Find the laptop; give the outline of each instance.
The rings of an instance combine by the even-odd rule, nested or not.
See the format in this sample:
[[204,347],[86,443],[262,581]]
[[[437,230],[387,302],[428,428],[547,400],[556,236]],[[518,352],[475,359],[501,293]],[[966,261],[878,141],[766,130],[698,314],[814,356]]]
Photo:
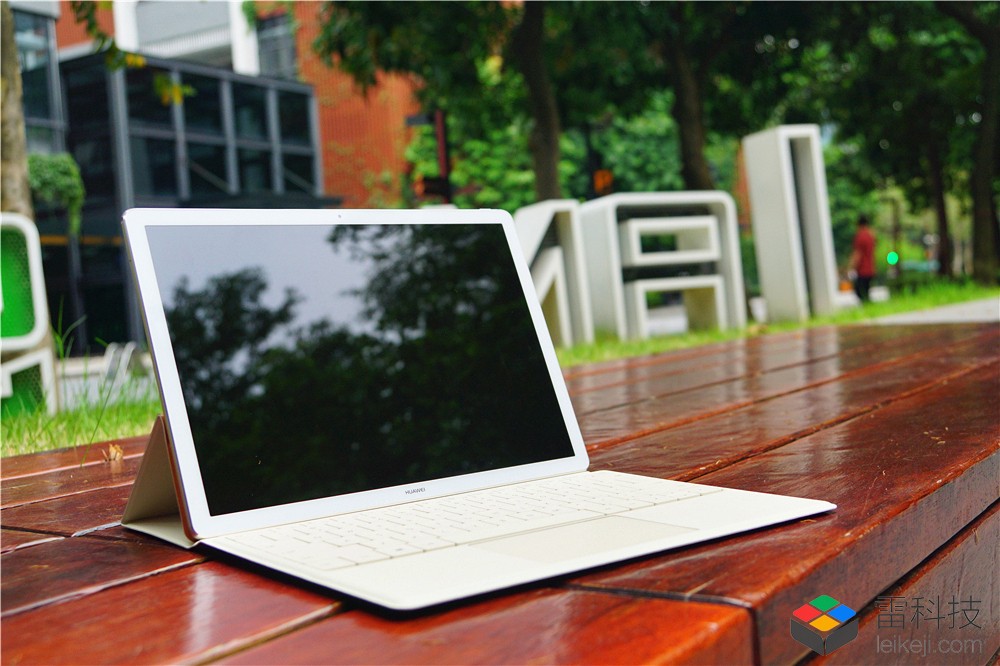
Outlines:
[[609,471],[589,471],[587,453],[510,215],[493,210],[259,210],[135,209],[125,212],[123,226],[165,414],[155,425],[122,520],[123,525],[185,547],[211,548],[389,609],[423,608],[834,510],[828,502],[664,480]]

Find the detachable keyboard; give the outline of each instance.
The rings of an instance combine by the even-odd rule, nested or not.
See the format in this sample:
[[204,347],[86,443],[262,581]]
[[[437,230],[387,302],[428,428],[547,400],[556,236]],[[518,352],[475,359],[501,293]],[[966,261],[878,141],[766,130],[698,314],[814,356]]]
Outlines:
[[717,492],[719,488],[632,475],[594,472],[556,477],[279,526],[238,533],[214,540],[235,542],[251,549],[319,570],[330,570],[531,531]]

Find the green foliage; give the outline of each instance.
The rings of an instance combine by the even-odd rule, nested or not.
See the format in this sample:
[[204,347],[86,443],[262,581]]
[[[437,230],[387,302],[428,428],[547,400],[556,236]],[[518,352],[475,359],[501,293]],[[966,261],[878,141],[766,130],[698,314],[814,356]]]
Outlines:
[[[492,80],[494,89],[503,88],[497,97],[513,118],[497,126],[490,125],[492,116],[475,126],[459,118],[449,124],[449,137],[452,144],[452,181],[456,190],[454,202],[461,207],[496,207],[511,211],[534,201],[532,165],[528,151],[528,121],[515,113],[516,83],[508,78]],[[679,131],[668,110],[674,98],[667,89],[650,94],[648,105],[632,116],[612,115],[605,125],[591,129],[591,141],[594,149],[601,157],[601,166],[614,174],[614,191],[626,192],[682,190],[684,185],[680,174]],[[581,199],[587,196],[590,175],[587,164],[586,141],[581,131],[571,130],[564,133],[561,142],[560,175],[564,191],[571,197]],[[705,150],[721,189],[731,189],[735,179],[737,142],[736,138],[712,135]],[[438,175],[435,137],[432,129],[423,127],[418,129],[405,157],[414,164],[412,178]],[[489,82],[491,69],[483,68],[483,79]]]
[[739,238],[741,259],[745,289],[748,298],[762,295],[761,294],[759,271],[757,264],[756,253],[752,235],[741,233]]
[[66,153],[56,154],[32,154],[28,156],[28,164],[29,184],[34,198],[38,201],[56,205],[66,209],[69,221],[69,234],[79,236],[82,220],[82,208],[85,196],[84,186],[77,163],[71,155]]
[[190,97],[194,96],[198,93],[193,86],[175,82],[171,76],[167,73],[159,72],[154,75],[152,81],[155,94],[159,97],[160,101],[164,106],[179,105],[185,97]]
[[971,161],[969,154],[975,133],[968,131],[975,121],[978,87],[976,68],[983,55],[975,42],[928,3],[833,3],[830,20],[824,24],[795,77],[798,89],[794,100],[800,107],[816,109],[820,104],[839,129],[839,135],[858,148],[855,158],[869,165],[868,188],[891,181],[902,186],[913,209],[926,208],[932,200],[931,174],[938,160],[945,179],[955,179]]
[[[199,449],[199,463],[207,476],[218,481],[206,490],[214,511],[239,510],[274,497],[310,499],[325,493],[384,485],[383,481],[449,476],[470,468],[496,464],[498,450],[504,460],[515,465],[562,440],[549,426],[553,396],[535,396],[525,387],[538,386],[540,360],[519,283],[496,258],[507,250],[505,238],[487,225],[443,225],[439,227],[357,225],[332,228],[327,237],[331,251],[352,258],[354,268],[368,279],[350,292],[358,314],[333,321],[303,305],[287,290],[282,304],[264,303],[269,286],[264,269],[212,275],[203,288],[192,289],[183,276],[164,285],[174,293],[165,316],[175,338],[174,354],[195,439],[212,445]],[[431,461],[414,458],[415,442],[440,448]],[[273,445],[283,439],[297,442],[294,448]],[[254,499],[245,494],[246,482],[256,487]],[[518,419],[496,417],[516,413]]]
[[253,0],[243,0],[241,3],[241,11],[248,25],[252,28],[256,29],[258,21],[257,8],[257,3]]
[[379,71],[416,74],[425,83],[419,94],[426,108],[468,109],[473,111],[479,106],[478,95],[480,84],[478,68],[508,36],[515,12],[500,3],[460,2],[429,3],[370,2],[339,2],[324,4],[320,16],[320,32],[313,45],[316,52],[330,67],[335,65],[349,73],[364,90],[375,84]]
[[835,255],[838,266],[846,266],[852,253],[853,241],[859,216],[865,215],[874,220],[880,204],[877,192],[865,183],[870,177],[864,160],[858,159],[858,147],[852,143],[829,143],[824,150],[824,160],[826,168],[828,196]]
[[606,129],[593,132],[592,139],[595,149],[603,158],[603,167],[608,169],[615,175],[614,187],[616,191],[674,191],[683,189],[683,181],[680,175],[680,166],[678,127],[668,111],[673,102],[673,96],[669,91],[661,90],[651,95],[645,108],[632,117],[615,116]]
[[[102,409],[95,405],[85,404],[75,409],[59,412],[53,416],[42,410],[4,417],[0,422],[0,454],[4,457],[67,447],[85,447],[97,442],[148,434],[155,419],[161,412],[160,400],[154,391],[137,388],[133,391],[126,386],[122,400],[108,404]],[[91,458],[100,459],[100,453],[87,451]]]
[[106,65],[111,69],[117,69],[125,67],[145,67],[145,58],[140,55],[124,51],[119,48],[113,36],[102,29],[97,19],[97,10],[103,8],[111,8],[111,0],[98,2],[93,0],[71,0],[70,8],[73,13],[75,21],[83,25],[87,34],[94,40],[94,52],[104,52]]

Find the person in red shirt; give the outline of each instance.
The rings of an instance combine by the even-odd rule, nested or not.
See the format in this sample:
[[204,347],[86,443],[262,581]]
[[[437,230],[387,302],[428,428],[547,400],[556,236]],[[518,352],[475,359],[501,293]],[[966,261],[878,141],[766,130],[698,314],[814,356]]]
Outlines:
[[869,291],[875,272],[874,253],[876,239],[870,228],[870,222],[866,215],[861,215],[858,220],[858,228],[853,243],[853,251],[850,264],[851,270],[854,274],[854,290],[860,300],[866,303],[869,299]]

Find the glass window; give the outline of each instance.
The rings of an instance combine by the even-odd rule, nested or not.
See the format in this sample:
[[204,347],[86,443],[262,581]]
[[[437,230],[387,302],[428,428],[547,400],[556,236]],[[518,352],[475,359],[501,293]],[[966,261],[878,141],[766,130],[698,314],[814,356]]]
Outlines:
[[135,190],[136,195],[171,196],[175,197],[179,194],[177,190],[175,142],[171,140],[157,139],[141,137],[131,137],[130,144]]
[[86,201],[92,204],[95,198],[113,196],[115,191],[115,181],[110,150],[110,136],[98,134],[88,136],[84,139],[76,141],[72,148],[72,154],[80,169],[86,192]]
[[309,95],[285,91],[279,91],[278,98],[281,143],[310,145],[310,132]]
[[239,171],[241,191],[245,193],[254,193],[272,191],[271,168],[271,153],[268,151],[248,149],[239,149],[238,154]]
[[221,145],[188,143],[188,161],[191,195],[208,194],[215,195],[228,192],[228,186],[226,174],[226,161],[225,148]]
[[275,16],[259,19],[257,23],[257,35],[260,70],[261,75],[292,80],[297,79],[297,61],[294,35],[290,18],[286,13]]
[[66,86],[66,103],[68,111],[68,121],[74,131],[98,125],[104,127],[110,126],[110,114],[107,87],[107,70],[101,61],[87,68],[67,70],[64,75]]
[[26,121],[26,144],[28,153],[38,153],[47,154],[56,152],[55,143],[55,133],[53,129],[46,127],[32,125]]
[[267,140],[268,136],[266,92],[265,88],[246,84],[234,83],[232,87],[233,91],[233,103],[235,114],[236,135],[243,138]]
[[283,177],[285,192],[303,192],[314,193],[313,160],[312,155],[291,155],[285,154],[283,158]]
[[49,64],[48,19],[28,13],[14,12],[15,24],[15,38],[22,77],[22,85],[23,103],[25,116],[49,119],[51,113],[51,105],[49,91]]
[[218,79],[190,74],[183,74],[182,84],[189,86],[193,89],[193,94],[186,96],[184,100],[185,120],[185,130],[190,131],[202,131],[214,133],[222,132],[222,125],[220,83]]
[[135,125],[172,126],[172,98],[168,92],[161,91],[169,81],[169,73],[164,70],[151,67],[144,67],[126,70],[127,94],[129,112],[129,117]]

